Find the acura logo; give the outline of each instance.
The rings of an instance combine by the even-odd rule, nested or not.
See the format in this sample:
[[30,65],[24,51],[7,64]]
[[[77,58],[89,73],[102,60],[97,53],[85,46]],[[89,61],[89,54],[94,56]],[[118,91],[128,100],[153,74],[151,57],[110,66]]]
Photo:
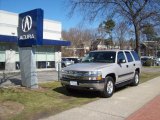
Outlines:
[[26,16],[22,19],[22,31],[24,32],[28,32],[32,27],[32,20],[31,16],[28,15]]

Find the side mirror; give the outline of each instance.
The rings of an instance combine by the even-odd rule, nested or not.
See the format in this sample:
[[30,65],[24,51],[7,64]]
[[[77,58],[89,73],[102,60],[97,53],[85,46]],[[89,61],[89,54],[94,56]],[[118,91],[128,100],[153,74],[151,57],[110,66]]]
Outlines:
[[127,61],[124,59],[119,59],[118,62],[118,64],[125,63]]

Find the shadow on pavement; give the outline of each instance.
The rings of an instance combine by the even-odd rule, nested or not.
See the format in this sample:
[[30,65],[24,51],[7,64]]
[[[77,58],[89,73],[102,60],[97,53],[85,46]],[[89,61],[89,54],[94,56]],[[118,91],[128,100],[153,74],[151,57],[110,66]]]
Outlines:
[[10,79],[6,78],[8,79],[0,79],[0,85],[4,86],[7,85],[7,86],[10,85],[22,85],[22,83],[20,79],[14,78]]
[[19,73],[8,73],[2,72],[4,73],[0,73],[0,85],[4,86],[7,85],[7,86],[10,85],[14,85],[12,84],[17,85],[21,85],[21,80],[17,78],[15,78],[21,74]]
[[14,78],[9,80],[11,81],[10,82],[14,84],[15,85],[22,85],[22,81],[20,79]]
[[124,86],[115,88],[115,92],[119,92],[128,88],[132,86],[129,85]]
[[4,84],[7,80],[8,79],[4,79],[0,78],[0,86],[3,82]]

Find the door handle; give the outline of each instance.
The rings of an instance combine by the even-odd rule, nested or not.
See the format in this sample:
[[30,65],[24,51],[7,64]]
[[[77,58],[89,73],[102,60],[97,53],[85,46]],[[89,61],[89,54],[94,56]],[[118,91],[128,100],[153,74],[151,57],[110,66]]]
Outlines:
[[130,66],[126,65],[127,68]]
[[135,64],[132,65],[135,66]]

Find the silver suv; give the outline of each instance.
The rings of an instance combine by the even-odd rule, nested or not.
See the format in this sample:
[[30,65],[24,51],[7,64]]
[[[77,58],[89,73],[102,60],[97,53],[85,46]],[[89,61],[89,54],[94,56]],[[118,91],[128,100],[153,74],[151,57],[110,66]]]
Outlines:
[[105,51],[94,51],[90,52],[87,56],[85,56],[81,63],[71,65],[63,69],[62,68],[61,80],[61,84],[69,91],[74,88],[80,89],[84,89],[95,90],[101,91],[103,97],[110,97],[113,95],[115,88],[123,85],[130,84],[137,86],[139,83],[139,76],[141,69],[141,62],[139,57],[135,51],[123,50],[107,50]]

